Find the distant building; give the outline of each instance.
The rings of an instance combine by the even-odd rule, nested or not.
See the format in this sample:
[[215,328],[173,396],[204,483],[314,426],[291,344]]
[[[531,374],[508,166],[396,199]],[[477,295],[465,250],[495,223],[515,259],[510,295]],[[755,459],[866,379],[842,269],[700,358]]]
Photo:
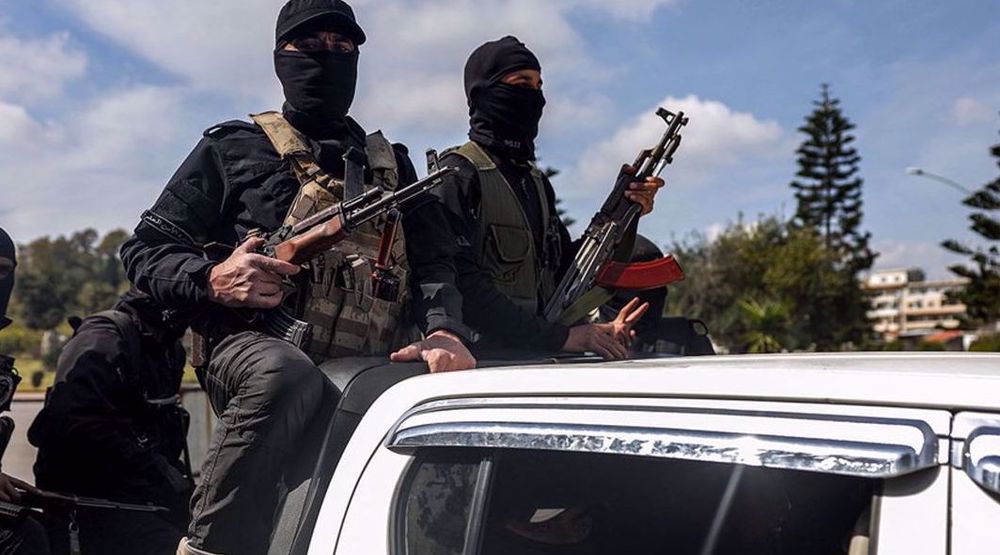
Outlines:
[[948,301],[947,293],[962,289],[969,281],[963,278],[927,281],[921,269],[905,269],[874,271],[863,280],[862,286],[869,295],[871,310],[866,314],[873,323],[873,329],[887,342],[901,338],[926,336],[940,330],[957,329],[960,324],[960,318],[967,312],[964,304]]

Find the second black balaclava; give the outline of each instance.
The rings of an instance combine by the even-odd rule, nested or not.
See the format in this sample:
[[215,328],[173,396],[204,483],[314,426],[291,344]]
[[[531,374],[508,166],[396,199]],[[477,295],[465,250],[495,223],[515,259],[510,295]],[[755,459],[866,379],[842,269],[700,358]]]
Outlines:
[[538,133],[538,126],[546,101],[541,91],[502,83],[501,79],[510,72],[522,69],[541,70],[538,59],[524,44],[514,37],[508,36],[501,39],[483,44],[472,53],[465,67],[465,86],[470,116],[470,139],[520,160],[535,160],[534,140]]
[[[6,269],[0,270],[0,330],[10,324],[10,320],[6,314],[10,297],[14,286],[14,268],[10,268],[8,273]],[[0,258],[5,258],[9,260],[16,266],[16,258],[15,245],[7,233],[2,229],[0,229]]]

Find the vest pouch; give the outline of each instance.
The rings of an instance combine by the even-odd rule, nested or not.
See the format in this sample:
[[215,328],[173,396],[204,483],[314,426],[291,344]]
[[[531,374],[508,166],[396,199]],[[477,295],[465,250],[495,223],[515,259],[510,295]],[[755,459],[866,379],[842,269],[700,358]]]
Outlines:
[[523,271],[525,261],[530,254],[532,237],[529,232],[521,228],[497,224],[490,224],[488,230],[488,235],[485,255],[486,259],[485,267],[495,273],[493,280],[499,283],[512,284],[518,281],[518,274]]
[[388,353],[405,345],[407,341],[401,338],[406,330],[400,330],[404,303],[396,301],[388,301],[369,296],[373,308],[369,313],[369,325],[366,336],[368,343],[368,352],[377,353]]
[[325,356],[333,339],[333,330],[339,316],[344,297],[344,291],[337,283],[340,277],[337,271],[345,261],[343,255],[336,251],[330,251],[318,256],[311,262],[313,269],[313,276],[300,293],[302,297],[300,318],[313,324],[313,337],[306,349],[310,356]]

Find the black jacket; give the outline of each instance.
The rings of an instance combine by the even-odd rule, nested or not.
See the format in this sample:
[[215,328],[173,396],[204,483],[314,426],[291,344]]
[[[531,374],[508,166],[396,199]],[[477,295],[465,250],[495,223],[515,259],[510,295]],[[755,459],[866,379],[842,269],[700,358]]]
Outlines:
[[[208,302],[207,276],[214,263],[205,257],[202,247],[213,242],[236,246],[252,229],[271,231],[280,226],[300,186],[287,161],[281,159],[262,130],[254,124],[240,121],[232,121],[210,128],[168,183],[158,200],[142,217],[132,238],[122,247],[121,254],[129,279],[163,306],[174,309],[198,309]],[[328,141],[312,143],[319,161],[333,177],[343,178],[342,155],[347,146],[364,147],[364,132],[353,121],[351,134],[342,141]],[[401,187],[415,182],[416,176],[405,147],[394,144]]]
[[[85,318],[73,338],[66,345],[59,359],[55,384],[48,392],[45,404],[28,431],[28,440],[39,449],[35,467],[37,485],[43,489],[138,503],[152,502],[181,510],[185,510],[186,496],[181,460],[187,425],[177,407],[163,407],[148,403],[146,399],[165,399],[177,395],[185,367],[185,354],[179,340],[166,341],[146,324],[133,309],[119,306],[119,312],[126,315],[136,331],[140,346],[135,352],[118,326],[103,317]],[[138,354],[139,364],[134,363],[133,353]]]
[[[470,162],[456,153],[441,158],[441,166],[457,167],[457,171],[445,178],[444,183],[433,191],[438,202],[429,203],[407,215],[404,220],[409,262],[413,273],[417,313],[426,334],[443,328],[458,334],[471,344],[473,352],[505,347],[552,352],[560,351],[569,333],[566,326],[550,323],[538,314],[531,314],[517,306],[490,282],[479,265],[478,253],[473,252],[473,245],[479,244],[480,225],[476,222],[482,200],[477,172]],[[536,252],[541,252],[544,224],[538,205],[536,187],[530,183],[530,168],[507,160],[484,147],[514,191],[524,208],[536,242]],[[559,226],[562,259],[559,263],[561,273],[572,259],[576,249],[565,226]],[[545,201],[551,214],[556,214],[555,195],[550,182],[545,178]]]

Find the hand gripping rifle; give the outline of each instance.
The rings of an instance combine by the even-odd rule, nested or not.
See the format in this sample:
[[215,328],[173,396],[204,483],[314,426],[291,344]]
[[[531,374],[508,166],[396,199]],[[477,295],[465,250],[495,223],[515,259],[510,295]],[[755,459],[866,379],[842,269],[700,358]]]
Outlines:
[[569,325],[578,321],[593,309],[607,301],[613,294],[613,289],[643,290],[666,286],[684,278],[683,271],[671,254],[650,262],[631,264],[620,261],[630,256],[632,239],[630,232],[640,214],[641,206],[624,197],[632,182],[644,182],[649,176],[658,176],[671,161],[681,141],[680,129],[689,122],[682,112],[673,113],[659,107],[656,113],[667,125],[667,130],[654,148],[641,151],[631,167],[634,172],[620,171],[611,193],[584,233],[580,248],[545,308],[544,315],[548,321]]
[[[261,248],[261,254],[294,264],[302,264],[335,246],[360,225],[384,215],[388,216],[373,277],[377,295],[388,296],[394,290],[398,291],[398,281],[394,286],[389,270],[389,254],[402,207],[419,198],[441,183],[443,177],[456,170],[447,166],[430,173],[424,178],[410,185],[392,192],[374,188],[319,212],[293,225],[285,226],[265,236],[265,243]],[[288,341],[299,347],[305,346],[311,338],[312,324],[296,319],[285,305],[259,314],[263,331],[271,335]]]

